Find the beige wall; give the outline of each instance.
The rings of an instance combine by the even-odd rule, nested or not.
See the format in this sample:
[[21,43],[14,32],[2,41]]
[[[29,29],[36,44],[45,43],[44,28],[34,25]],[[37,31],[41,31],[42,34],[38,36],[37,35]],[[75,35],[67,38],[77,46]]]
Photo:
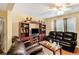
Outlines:
[[47,31],[46,31],[48,35],[49,31],[53,30],[51,28],[51,22],[56,19],[61,19],[66,18],[72,16],[76,17],[76,26],[77,38],[77,47],[79,47],[79,12],[76,13],[68,14],[67,15],[59,16],[51,18],[49,18],[45,20],[47,28]]
[[39,28],[39,24],[37,24],[31,23],[30,26],[30,28]]
[[48,35],[50,30],[52,29],[51,20],[50,18],[50,20],[46,19],[45,18],[46,28],[46,35]]

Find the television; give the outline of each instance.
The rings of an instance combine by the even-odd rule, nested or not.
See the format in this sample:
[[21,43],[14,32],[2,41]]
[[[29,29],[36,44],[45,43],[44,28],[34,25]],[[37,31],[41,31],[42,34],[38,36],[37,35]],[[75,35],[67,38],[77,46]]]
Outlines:
[[39,29],[37,28],[32,28],[31,32],[33,33],[31,34],[38,34],[39,33]]

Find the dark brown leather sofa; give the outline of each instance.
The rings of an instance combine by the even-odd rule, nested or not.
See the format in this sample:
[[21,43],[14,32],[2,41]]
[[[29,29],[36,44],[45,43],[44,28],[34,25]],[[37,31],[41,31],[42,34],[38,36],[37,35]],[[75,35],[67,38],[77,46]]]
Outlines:
[[46,38],[47,41],[52,40],[52,42],[56,42],[60,44],[62,46],[62,50],[63,49],[70,52],[74,52],[75,48],[77,44],[77,33],[71,32],[60,32],[54,31],[50,31],[48,36]]

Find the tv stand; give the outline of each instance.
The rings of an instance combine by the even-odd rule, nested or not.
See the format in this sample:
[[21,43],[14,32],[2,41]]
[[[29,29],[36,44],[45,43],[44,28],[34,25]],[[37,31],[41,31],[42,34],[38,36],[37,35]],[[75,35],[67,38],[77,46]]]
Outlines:
[[39,34],[34,34],[32,35],[33,39],[33,43],[35,43],[39,41]]

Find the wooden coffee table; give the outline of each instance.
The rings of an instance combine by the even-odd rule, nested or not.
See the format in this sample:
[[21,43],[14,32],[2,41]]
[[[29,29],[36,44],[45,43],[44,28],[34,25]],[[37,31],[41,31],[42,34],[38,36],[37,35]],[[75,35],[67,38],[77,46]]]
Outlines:
[[53,44],[54,43],[51,43],[47,41],[43,41],[39,42],[39,44],[53,52],[54,56],[59,49],[60,51],[60,55],[62,55],[62,52],[61,47],[59,47],[55,48]]

